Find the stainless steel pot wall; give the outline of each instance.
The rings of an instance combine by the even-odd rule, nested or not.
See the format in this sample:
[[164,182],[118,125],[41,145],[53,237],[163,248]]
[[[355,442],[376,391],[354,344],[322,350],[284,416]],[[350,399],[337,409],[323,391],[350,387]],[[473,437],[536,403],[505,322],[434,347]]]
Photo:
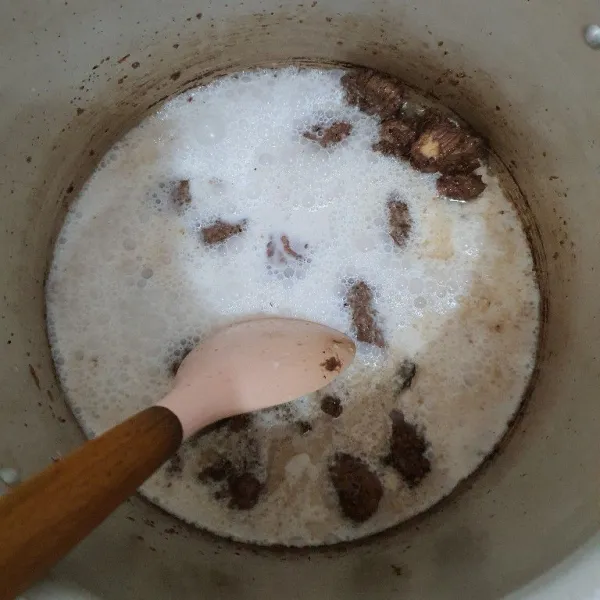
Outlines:
[[221,541],[185,527],[139,498],[129,501],[56,569],[89,590],[109,598],[391,598],[497,598],[537,576],[585,542],[598,529],[600,488],[597,465],[600,452],[600,412],[597,402],[600,372],[597,308],[600,304],[598,245],[600,151],[598,109],[600,56],[583,44],[582,27],[600,17],[595,1],[455,0],[394,0],[306,0],[299,4],[276,0],[183,1],[52,0],[34,4],[7,0],[0,5],[0,249],[2,253],[0,330],[2,394],[0,405],[0,462],[30,474],[83,440],[65,405],[55,378],[45,333],[43,283],[55,236],[70,200],[107,146],[158,101],[202,79],[228,69],[293,59],[346,61],[382,68],[433,94],[471,121],[489,139],[520,185],[537,223],[532,234],[549,302],[537,381],[530,402],[509,443],[490,465],[459,493],[427,517],[353,547],[314,552],[252,550]]

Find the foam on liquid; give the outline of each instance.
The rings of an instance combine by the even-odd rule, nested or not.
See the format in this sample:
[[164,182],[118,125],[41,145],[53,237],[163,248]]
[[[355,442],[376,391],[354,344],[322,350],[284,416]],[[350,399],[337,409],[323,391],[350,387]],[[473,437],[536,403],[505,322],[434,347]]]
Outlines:
[[[232,435],[226,429],[210,433],[183,449],[183,474],[172,475],[163,468],[141,488],[144,494],[171,513],[220,535],[265,544],[316,545],[354,539],[389,527],[432,506],[475,469],[496,444],[519,405],[533,367],[538,330],[538,294],[530,252],[518,216],[486,166],[479,170],[488,187],[480,199],[464,205],[436,198],[435,175],[417,173],[407,164],[371,151],[378,138],[378,120],[345,103],[340,71],[287,68],[229,76],[176,98],[141,123],[110,150],[70,210],[58,240],[47,288],[48,328],[58,372],[73,411],[89,435],[96,435],[159,399],[171,386],[170,365],[188,340],[198,341],[205,333],[242,315],[265,313],[308,318],[350,333],[350,317],[344,305],[344,280],[361,278],[371,286],[388,346],[386,350],[360,344],[355,364],[328,390],[341,396],[345,412],[336,420],[321,412],[318,394],[256,416],[250,434]],[[214,489],[197,481],[198,473],[219,450],[242,453],[244,436],[258,438],[266,489],[254,510],[236,511],[214,497]],[[363,525],[353,525],[342,517],[327,472],[327,461],[338,450],[361,456],[379,475],[386,490],[377,513]],[[412,491],[380,458],[388,452],[389,412],[394,406],[425,429],[433,471]],[[414,226],[406,249],[397,248],[387,233],[386,201],[393,191],[408,203]],[[218,218],[230,221],[249,220],[246,232],[217,247],[204,246],[197,231]],[[346,141],[326,149],[301,136],[311,125],[344,120],[354,128]],[[284,234],[311,262],[266,268],[266,243]],[[396,365],[408,357],[419,366],[412,388],[397,398],[389,389]],[[194,204],[181,215],[170,202],[168,182],[189,179]],[[312,421],[313,430],[301,436],[296,420]]]

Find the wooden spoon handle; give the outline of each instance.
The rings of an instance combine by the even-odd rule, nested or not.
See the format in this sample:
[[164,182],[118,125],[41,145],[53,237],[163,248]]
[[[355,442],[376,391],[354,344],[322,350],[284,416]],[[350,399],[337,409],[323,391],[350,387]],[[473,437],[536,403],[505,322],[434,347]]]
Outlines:
[[12,599],[38,578],[98,525],[166,460],[177,450],[182,440],[182,429],[179,419],[168,409],[161,406],[154,406],[139,413],[95,439],[88,442],[69,456],[60,460],[0,499],[0,600]]

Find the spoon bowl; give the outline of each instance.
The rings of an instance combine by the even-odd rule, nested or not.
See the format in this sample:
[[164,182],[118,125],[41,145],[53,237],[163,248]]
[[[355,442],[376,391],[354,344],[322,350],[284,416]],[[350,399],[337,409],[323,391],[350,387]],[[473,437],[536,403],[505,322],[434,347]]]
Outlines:
[[184,439],[211,423],[226,417],[270,407],[290,401],[326,386],[349,366],[355,356],[355,344],[350,338],[324,325],[298,319],[267,317],[239,322],[219,330],[199,344],[183,361],[177,372],[174,389],[159,404],[168,408],[177,415],[182,424]]

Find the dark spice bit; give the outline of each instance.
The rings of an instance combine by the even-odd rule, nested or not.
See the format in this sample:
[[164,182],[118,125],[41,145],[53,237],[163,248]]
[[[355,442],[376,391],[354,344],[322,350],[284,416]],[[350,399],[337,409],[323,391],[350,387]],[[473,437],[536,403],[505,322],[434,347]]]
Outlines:
[[383,487],[378,477],[361,459],[345,453],[337,453],[329,469],[330,478],[337,494],[341,511],[345,517],[357,523],[361,523],[369,519],[377,510],[383,494]]
[[257,503],[261,492],[263,488],[263,484],[253,475],[249,473],[241,473],[243,474],[230,476],[228,480],[228,489],[230,497],[229,503],[229,507],[240,510],[248,510],[254,507]]
[[306,421],[299,421],[297,422],[298,430],[299,428],[301,434],[304,435],[312,430],[312,425],[310,422]]
[[383,154],[393,156],[397,158],[408,159],[410,155],[411,149],[419,134],[419,122],[415,119],[394,118],[382,122],[380,126],[380,141],[373,145],[373,150]]
[[203,482],[211,481],[216,482],[222,481],[233,475],[234,469],[230,460],[220,457],[214,464],[207,467],[200,472],[198,476],[198,479]]
[[352,130],[352,125],[346,122],[338,121],[328,127],[324,127],[321,125],[314,125],[309,132],[308,130],[302,135],[306,138],[318,143],[323,147],[327,147],[333,144],[336,144],[342,141],[349,136]]
[[177,453],[172,457],[167,465],[166,470],[167,474],[171,475],[180,474],[183,469],[183,460],[180,454]]
[[439,172],[447,174],[469,173],[480,165],[479,161],[485,157],[486,153],[485,144],[481,138],[469,132],[449,119],[442,119],[427,126],[411,147],[411,163],[413,167],[423,172]]
[[234,236],[242,233],[246,229],[247,221],[245,220],[235,223],[229,223],[218,219],[216,222],[209,226],[202,228],[201,233],[203,242],[208,245],[213,245],[221,243]]
[[482,194],[486,187],[480,176],[473,173],[468,174],[442,175],[436,182],[437,191],[441,195],[454,200],[463,201],[469,201],[477,198]]
[[379,347],[383,347],[385,343],[382,331],[376,323],[377,313],[372,305],[373,298],[373,294],[370,287],[363,281],[357,281],[349,290],[346,297],[346,303],[350,307],[352,314],[352,320],[358,341],[374,344]]
[[396,391],[398,393],[411,387],[414,378],[416,374],[417,365],[409,359],[405,359],[398,368],[392,380]]
[[431,465],[429,460],[425,455],[428,445],[427,441],[415,426],[406,421],[403,414],[399,410],[394,410],[389,414],[392,421],[392,432],[390,442],[390,453],[386,459],[387,463],[395,469],[410,488],[417,486],[431,470]]
[[179,209],[184,209],[192,203],[192,199],[190,189],[190,184],[189,180],[182,180],[176,183],[175,183],[172,191],[171,198],[174,205]]
[[342,366],[342,363],[337,356],[331,356],[324,361],[321,365],[325,370],[331,372],[340,370]]
[[329,415],[334,418],[338,418],[343,412],[343,408],[340,399],[331,395],[329,395],[324,397],[321,401],[321,410],[325,413]]
[[373,115],[377,115],[384,119],[391,117],[400,109],[404,98],[405,88],[403,84],[394,78],[368,69],[356,69],[347,73],[341,78],[341,82],[346,91],[346,98],[349,103],[358,106],[360,110]]
[[389,233],[395,244],[401,248],[405,247],[412,227],[412,219],[407,204],[400,200],[397,193],[392,193],[389,198],[387,206],[388,216],[388,223]]

